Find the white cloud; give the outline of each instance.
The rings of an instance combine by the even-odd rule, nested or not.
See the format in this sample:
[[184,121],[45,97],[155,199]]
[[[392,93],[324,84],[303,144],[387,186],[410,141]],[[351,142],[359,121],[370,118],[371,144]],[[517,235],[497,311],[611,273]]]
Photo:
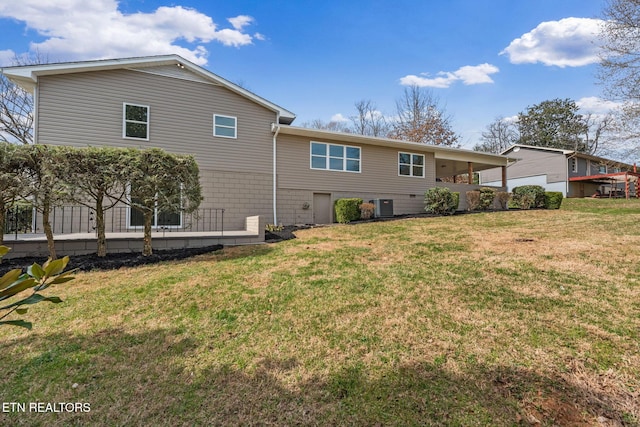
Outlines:
[[408,75],[400,79],[401,84],[407,86],[415,85],[421,87],[447,88],[451,86],[454,82],[459,81],[466,85],[471,85],[489,83],[494,83],[489,75],[499,72],[499,67],[486,63],[473,66],[464,66],[453,72],[440,72],[436,74],[439,77],[429,78],[428,74],[424,73],[419,76],[415,75]]
[[599,41],[598,36],[602,22],[601,20],[589,18],[579,18],[571,17],[555,21],[542,22],[534,29],[511,42],[500,54],[506,54],[509,58],[511,63],[517,64],[528,63],[542,63],[548,66],[569,67],[577,67],[599,62]]
[[[227,46],[239,47],[261,38],[243,32],[244,28],[253,22],[253,18],[245,15],[228,18],[233,28],[219,29],[210,17],[193,9],[180,6],[158,7],[154,12],[125,14],[120,11],[116,0],[58,0],[54,2],[43,2],[39,0],[22,0],[18,2],[0,2],[0,17],[24,22],[27,27],[45,38],[42,42],[31,43],[30,51],[38,51],[53,59],[94,59],[176,53],[195,63],[202,65],[206,64],[208,51],[204,45],[215,41]],[[185,41],[193,46],[184,47],[179,41]],[[0,60],[4,59],[0,51]]]
[[349,119],[345,117],[340,113],[337,113],[332,116],[330,120],[332,122],[349,122]]
[[582,110],[588,112],[599,114],[607,114],[613,110],[617,110],[621,108],[622,104],[617,102],[603,99],[598,97],[593,96],[591,97],[584,97],[576,101],[576,105]]
[[3,66],[8,66],[12,65],[16,56],[15,52],[12,50],[0,50],[0,67]]
[[231,23],[234,28],[235,29],[240,31],[246,26],[253,22],[253,18],[250,16],[244,15],[240,15],[234,18],[228,18],[227,20]]

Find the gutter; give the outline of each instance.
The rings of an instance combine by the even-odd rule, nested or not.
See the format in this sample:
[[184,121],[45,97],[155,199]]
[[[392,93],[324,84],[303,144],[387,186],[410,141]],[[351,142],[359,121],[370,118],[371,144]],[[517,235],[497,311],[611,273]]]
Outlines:
[[280,123],[279,122],[279,114],[277,114],[277,121],[271,125],[273,136],[273,192],[272,196],[273,200],[273,224],[276,225],[278,224],[277,215],[277,137],[281,127],[275,123]]

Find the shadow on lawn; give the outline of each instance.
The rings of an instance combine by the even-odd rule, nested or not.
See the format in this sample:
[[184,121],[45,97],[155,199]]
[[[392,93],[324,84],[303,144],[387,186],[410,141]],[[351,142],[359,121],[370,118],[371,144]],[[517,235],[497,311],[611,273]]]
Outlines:
[[107,329],[88,335],[71,335],[64,333],[48,336],[32,334],[0,344],[5,362],[0,390],[0,401],[8,402],[87,402],[92,405],[89,413],[0,413],[0,425],[59,425],[90,424],[113,425],[506,425],[539,423],[550,425],[596,425],[596,418],[602,415],[613,422],[608,425],[633,424],[631,416],[606,404],[608,397],[570,384],[559,378],[549,378],[524,369],[493,369],[478,364],[472,372],[455,374],[436,364],[426,362],[403,366],[391,366],[380,376],[371,378],[363,361],[357,361],[322,377],[304,378],[304,366],[294,358],[262,358],[252,369],[235,366],[212,366],[205,360],[214,359],[226,351],[215,344],[230,337],[208,337],[199,342],[181,331],[157,329],[138,334],[131,334],[119,329]]

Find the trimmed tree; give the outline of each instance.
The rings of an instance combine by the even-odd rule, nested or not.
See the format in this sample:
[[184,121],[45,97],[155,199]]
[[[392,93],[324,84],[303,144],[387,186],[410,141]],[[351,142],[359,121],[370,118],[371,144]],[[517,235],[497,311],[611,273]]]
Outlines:
[[16,199],[24,190],[24,182],[21,178],[21,169],[19,159],[19,153],[18,146],[5,142],[0,142],[0,245],[2,245],[4,237],[4,233],[6,224],[6,212],[12,205]]
[[63,175],[65,159],[65,151],[63,147],[42,145],[37,144],[19,146],[19,161],[23,169],[24,184],[26,189],[21,196],[32,203],[35,209],[42,214],[43,229],[47,240],[49,255],[53,261],[57,258],[50,216],[51,211],[54,206],[68,199],[67,187],[64,183],[65,178]]
[[130,159],[129,177],[130,181],[130,196],[129,203],[132,208],[137,209],[142,213],[144,234],[143,256],[148,256],[152,254],[152,239],[151,235],[154,214],[158,212],[175,213],[183,212],[188,213],[195,211],[199,206],[202,200],[201,188],[199,180],[199,169],[193,156],[171,154],[156,148],[142,150]]
[[63,164],[64,175],[70,198],[76,203],[94,209],[96,214],[97,254],[100,257],[106,256],[107,251],[106,238],[105,212],[114,207],[125,199],[127,186],[129,164],[136,156],[137,150],[107,147],[94,147],[80,148],[64,147],[63,156],[66,160]]

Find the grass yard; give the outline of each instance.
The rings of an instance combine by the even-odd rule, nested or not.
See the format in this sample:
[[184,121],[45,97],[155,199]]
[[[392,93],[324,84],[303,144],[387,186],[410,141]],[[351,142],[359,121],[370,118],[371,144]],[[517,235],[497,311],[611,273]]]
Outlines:
[[[295,240],[269,245],[238,247],[188,260],[116,271],[79,274],[75,281],[52,288],[49,293],[63,297],[63,305],[38,304],[26,316],[35,323],[33,331],[7,327],[0,329],[2,364],[0,402],[26,403],[26,412],[0,412],[0,425],[454,425],[638,425],[640,421],[640,200],[568,199],[560,211],[518,211],[403,220],[300,230]],[[90,412],[56,413],[29,412],[29,403],[89,402]]]

